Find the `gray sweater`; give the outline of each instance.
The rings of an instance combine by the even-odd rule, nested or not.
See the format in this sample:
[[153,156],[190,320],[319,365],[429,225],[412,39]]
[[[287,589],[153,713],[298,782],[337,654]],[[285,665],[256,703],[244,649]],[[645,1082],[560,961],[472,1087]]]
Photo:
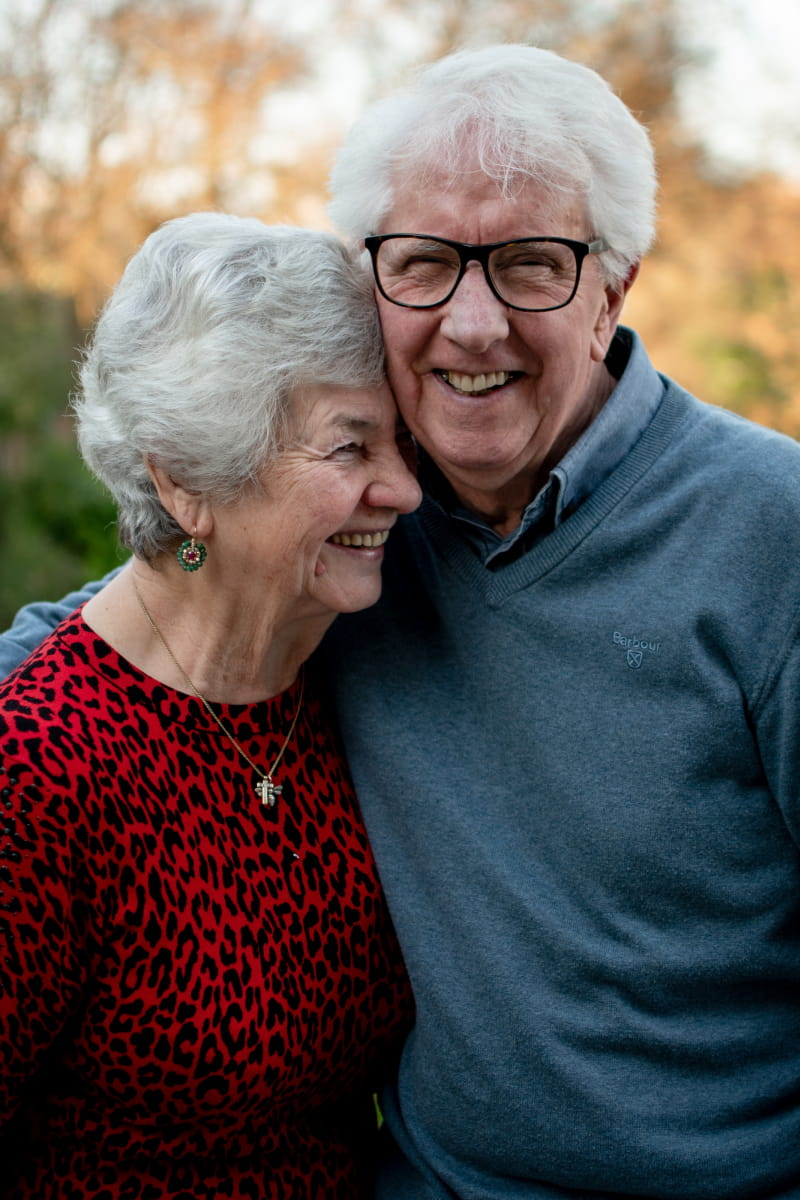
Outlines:
[[416,995],[418,1017],[394,1083],[382,1098],[388,1122],[407,1160],[387,1169],[382,1195],[389,1200],[452,1196],[477,1200],[615,1196],[707,1200],[800,1197],[800,449],[794,442],[700,402],[653,372],[637,342],[619,388],[664,395],[644,431],[577,511],[515,561],[489,570],[454,520],[429,498],[389,541],[382,602],[369,612],[339,619],[328,638],[340,715],[356,785]]

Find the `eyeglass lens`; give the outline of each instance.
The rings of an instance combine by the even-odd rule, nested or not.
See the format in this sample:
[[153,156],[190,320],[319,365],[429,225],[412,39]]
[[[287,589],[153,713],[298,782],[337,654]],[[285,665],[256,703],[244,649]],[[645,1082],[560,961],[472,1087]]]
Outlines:
[[[491,251],[488,258],[488,271],[497,294],[509,305],[534,311],[560,307],[569,301],[575,289],[578,269],[576,255],[570,246],[548,241],[522,241],[501,246]],[[376,258],[381,287],[391,301],[410,306],[431,306],[444,301],[455,286],[462,262],[456,249],[434,239],[391,238],[381,244]]]

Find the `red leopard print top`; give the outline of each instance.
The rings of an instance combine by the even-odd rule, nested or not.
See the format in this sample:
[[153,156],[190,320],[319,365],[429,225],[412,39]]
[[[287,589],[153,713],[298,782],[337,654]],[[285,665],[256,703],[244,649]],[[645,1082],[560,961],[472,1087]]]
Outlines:
[[[74,614],[0,688],[0,1130],[0,1196],[41,1200],[197,1200],[201,1198],[351,1198],[368,1196],[375,1123],[369,1089],[411,1019],[410,993],[346,767],[309,671],[300,719],[275,778],[284,790],[273,809],[263,807],[254,793],[254,776],[197,700],[160,685],[123,660]],[[221,716],[253,761],[265,768],[279,751],[298,702],[298,685],[260,705],[218,707]]]

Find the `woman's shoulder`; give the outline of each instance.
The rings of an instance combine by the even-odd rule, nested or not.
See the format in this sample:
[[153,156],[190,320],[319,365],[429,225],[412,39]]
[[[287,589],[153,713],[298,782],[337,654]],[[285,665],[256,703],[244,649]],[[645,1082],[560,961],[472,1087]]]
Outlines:
[[131,688],[124,661],[87,626],[79,610],[64,620],[0,685],[0,757],[8,767],[24,774],[44,793],[73,791],[79,776],[90,782],[100,756],[118,759],[120,721],[130,705]]

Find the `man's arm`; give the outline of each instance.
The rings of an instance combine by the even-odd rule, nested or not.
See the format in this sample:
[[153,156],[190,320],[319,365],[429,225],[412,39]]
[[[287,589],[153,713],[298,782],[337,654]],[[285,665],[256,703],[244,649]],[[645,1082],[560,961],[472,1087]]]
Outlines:
[[792,632],[781,650],[780,662],[772,681],[768,681],[753,713],[757,741],[770,788],[782,813],[787,828],[796,845],[800,848],[800,723],[798,719],[798,703],[800,699],[800,610]]
[[4,678],[31,653],[60,622],[110,581],[122,568],[117,566],[100,580],[86,584],[82,589],[70,593],[57,602],[37,602],[24,606],[16,615],[10,629],[0,635],[0,678]]

